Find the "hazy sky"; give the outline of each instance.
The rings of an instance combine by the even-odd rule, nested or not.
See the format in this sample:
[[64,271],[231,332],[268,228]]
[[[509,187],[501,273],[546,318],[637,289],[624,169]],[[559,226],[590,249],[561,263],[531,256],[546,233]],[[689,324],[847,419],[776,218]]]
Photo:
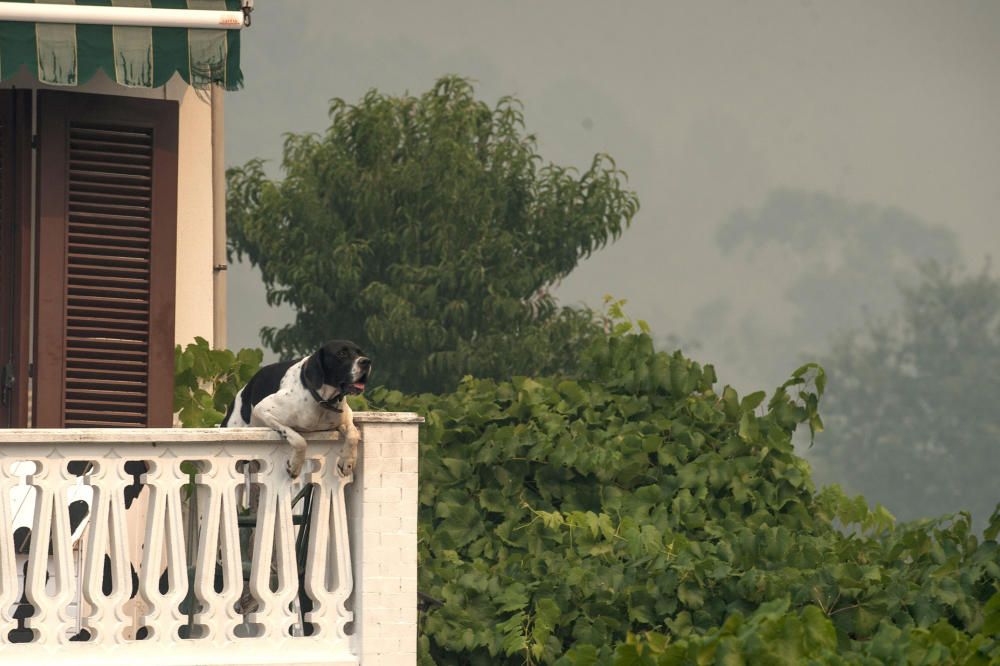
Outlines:
[[[524,101],[528,130],[538,134],[541,154],[550,162],[586,166],[595,152],[609,152],[627,172],[643,206],[632,227],[618,242],[584,262],[556,291],[564,302],[599,305],[605,292],[629,300],[629,313],[648,320],[657,334],[701,338],[700,355],[711,361],[724,343],[710,331],[691,329],[713,303],[752,314],[763,331],[781,331],[791,311],[783,293],[789,274],[802,272],[794,257],[780,251],[761,261],[720,254],[714,236],[721,223],[739,209],[757,209],[777,187],[820,192],[856,203],[899,208],[925,224],[955,231],[965,262],[978,270],[987,255],[1000,255],[1000,2],[977,2],[594,2],[589,0],[499,1],[257,0],[253,27],[243,33],[242,63],[247,87],[226,97],[227,161],[232,166],[255,156],[279,160],[282,132],[323,131],[329,98],[358,99],[367,89],[420,94],[444,73],[474,78],[480,96],[490,102],[510,93]],[[258,328],[287,320],[288,314],[267,309],[258,277],[238,265],[229,272],[229,346],[259,346]],[[739,376],[741,380],[768,382],[770,378]]]

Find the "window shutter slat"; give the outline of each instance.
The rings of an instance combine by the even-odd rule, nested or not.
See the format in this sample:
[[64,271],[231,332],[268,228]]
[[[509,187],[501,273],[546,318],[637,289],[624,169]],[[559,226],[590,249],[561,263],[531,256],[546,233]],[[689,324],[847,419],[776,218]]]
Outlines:
[[[150,251],[152,187],[136,190],[124,208],[117,190],[103,187],[120,179],[149,183],[152,170],[152,127],[133,132],[129,127],[69,122],[69,162],[67,254],[69,258],[66,280],[67,299],[64,415],[66,427],[84,427],[94,424],[141,427],[146,423],[148,395],[144,390],[121,392],[106,391],[98,395],[85,391],[72,391],[68,388],[92,384],[96,370],[104,381],[127,381],[137,375],[148,376],[149,311],[150,289],[148,274]],[[106,278],[103,269],[109,265],[135,268],[132,274],[139,287],[126,291]],[[98,311],[105,315],[102,320],[83,327],[76,319]],[[96,199],[102,204],[88,203],[87,198]]]
[[60,247],[64,268],[61,280],[49,279],[49,289],[61,288],[62,304],[38,315],[58,326],[60,350],[58,369],[40,362],[40,383],[60,381],[60,390],[45,391],[46,398],[59,404],[58,415],[51,409],[45,419],[57,418],[64,427],[135,427],[171,424],[176,179],[176,105],[168,102],[90,96],[72,95],[73,105],[68,107],[66,93],[50,93],[40,100],[41,123],[59,137],[44,136],[41,156],[43,180],[47,172],[53,180],[41,184],[61,193],[59,210],[50,205],[49,224],[59,215],[58,232],[40,233],[40,253],[55,256]]

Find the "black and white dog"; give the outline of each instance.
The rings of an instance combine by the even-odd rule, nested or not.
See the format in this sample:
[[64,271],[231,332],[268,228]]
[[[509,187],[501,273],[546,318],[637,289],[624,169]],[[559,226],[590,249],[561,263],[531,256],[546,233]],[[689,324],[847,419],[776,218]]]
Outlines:
[[331,340],[307,358],[263,366],[238,393],[222,422],[221,427],[263,426],[272,428],[287,439],[293,450],[286,467],[293,478],[300,474],[305,458],[306,440],[298,433],[338,429],[345,438],[347,453],[339,460],[338,469],[345,476],[353,473],[360,434],[353,423],[352,412],[344,397],[362,393],[371,373],[371,362],[355,343],[344,340]]

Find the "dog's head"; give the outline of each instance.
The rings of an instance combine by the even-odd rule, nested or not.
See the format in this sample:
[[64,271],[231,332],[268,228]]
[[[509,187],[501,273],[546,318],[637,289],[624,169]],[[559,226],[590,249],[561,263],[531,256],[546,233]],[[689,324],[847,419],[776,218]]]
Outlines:
[[308,387],[318,391],[324,384],[336,388],[340,394],[350,395],[362,393],[371,374],[371,361],[357,345],[347,340],[331,340],[306,359],[302,377]]

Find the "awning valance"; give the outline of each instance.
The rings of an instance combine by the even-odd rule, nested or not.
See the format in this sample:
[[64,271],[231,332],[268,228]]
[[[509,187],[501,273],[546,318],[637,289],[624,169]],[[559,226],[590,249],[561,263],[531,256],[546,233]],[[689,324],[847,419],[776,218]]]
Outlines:
[[[242,75],[239,64],[240,30],[76,24],[11,21],[0,21],[0,80],[6,80],[25,68],[41,82],[52,85],[73,86],[87,82],[100,69],[122,86],[151,88],[163,85],[176,73],[192,85],[203,88],[215,82],[232,91],[242,86]],[[54,3],[36,0],[40,4],[70,4],[109,7],[141,7],[157,9],[221,10],[240,11],[241,0],[75,0],[60,0]]]

